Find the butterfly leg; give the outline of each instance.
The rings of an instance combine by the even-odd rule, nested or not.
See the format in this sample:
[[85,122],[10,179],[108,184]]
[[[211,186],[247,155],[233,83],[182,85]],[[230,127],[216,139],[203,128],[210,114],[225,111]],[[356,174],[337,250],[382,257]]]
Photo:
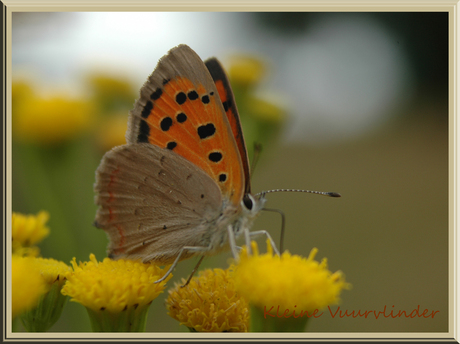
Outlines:
[[234,259],[237,260],[239,259],[239,255],[237,249],[235,237],[233,230],[233,227],[230,225],[229,224],[227,228],[228,232],[228,237],[229,243]]
[[246,245],[247,250],[248,254],[248,255],[252,255],[252,250],[250,236],[250,232],[248,228],[244,228],[244,233]]
[[279,252],[274,241],[268,232],[264,230],[259,230],[261,231],[252,231],[254,232],[246,231],[249,233],[248,236],[255,237],[255,236],[264,235],[268,238],[273,249],[278,256],[281,254]]
[[208,247],[194,246],[184,246],[179,252],[179,253],[171,266],[164,276],[159,279],[153,283],[157,283],[161,282],[166,279],[169,275],[173,271],[179,260],[184,251],[192,251],[199,252],[208,251],[209,249]]
[[182,288],[188,285],[191,280],[193,276],[197,270],[201,263],[204,258],[204,255],[203,255],[198,262],[192,271],[190,275],[185,284],[180,287]]

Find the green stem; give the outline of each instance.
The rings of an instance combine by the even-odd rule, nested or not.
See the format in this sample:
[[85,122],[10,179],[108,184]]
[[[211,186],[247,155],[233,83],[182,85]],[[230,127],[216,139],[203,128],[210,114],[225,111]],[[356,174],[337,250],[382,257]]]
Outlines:
[[87,307],[87,309],[91,324],[92,330],[94,332],[145,332],[146,320],[149,307],[148,306],[141,307],[130,307],[120,312],[115,313],[105,310],[95,311]]
[[25,328],[30,332],[46,332],[54,325],[61,315],[63,308],[67,301],[68,297],[61,294],[61,290],[63,283],[55,282],[51,287],[50,291],[44,295],[42,297],[37,307],[20,315],[21,320]]

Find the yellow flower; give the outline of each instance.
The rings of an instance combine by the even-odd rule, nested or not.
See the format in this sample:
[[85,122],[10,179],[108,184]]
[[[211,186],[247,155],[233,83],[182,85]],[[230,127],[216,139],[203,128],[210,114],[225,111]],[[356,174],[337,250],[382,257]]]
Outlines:
[[248,111],[254,116],[261,121],[275,125],[278,125],[283,123],[286,117],[286,111],[276,104],[265,100],[260,98],[252,97],[250,102],[248,102]]
[[26,99],[32,96],[33,96],[34,93],[31,86],[26,82],[24,81],[16,81],[12,83],[12,105],[13,109]]
[[71,301],[79,302],[86,307],[97,311],[102,310],[106,310],[110,312],[120,312],[126,307],[137,307],[150,304],[164,289],[166,281],[173,277],[170,275],[165,281],[158,283],[152,283],[163,276],[163,269],[153,264],[147,264],[136,261],[126,260],[113,260],[106,258],[101,262],[97,262],[95,255],[91,253],[89,262],[82,262],[78,265],[74,257],[72,264],[74,272],[69,276],[67,282],[62,290],[63,294],[72,297]]
[[40,258],[34,258],[38,265],[42,276],[45,282],[49,285],[57,282],[63,284],[67,277],[71,274],[72,270],[70,266],[61,261],[56,260],[51,258],[44,258],[38,257]]
[[104,74],[98,74],[96,73],[88,76],[87,81],[88,87],[92,95],[94,102],[98,104],[99,108],[102,113],[110,113],[118,111],[121,108],[127,108],[128,110],[132,107],[133,101],[136,97],[136,93],[131,83],[126,78],[113,76]]
[[[182,288],[177,283],[174,289],[169,290],[169,296],[167,300],[167,307],[169,315],[194,331],[201,332],[247,332],[248,328],[249,320],[248,304],[235,290],[234,282],[231,276],[233,266],[226,270],[218,269],[200,271],[199,277],[194,277],[186,287]],[[181,284],[185,283],[184,279]]]
[[109,150],[116,146],[126,144],[125,134],[127,129],[127,115],[123,113],[124,114],[114,114],[111,116],[106,116],[103,120],[103,126],[101,123],[100,127],[105,129],[100,133],[99,139],[99,143],[102,150],[105,151]]
[[41,211],[34,215],[25,215],[13,212],[12,215],[12,243],[13,251],[15,252],[22,248],[32,246],[36,244],[49,234],[49,228],[45,225],[49,218],[49,213],[45,211]]
[[44,280],[41,275],[39,267],[34,257],[24,257],[13,255],[12,258],[12,280],[11,284],[12,292],[12,314],[13,318],[22,313],[36,306],[41,296],[48,290]]
[[[13,94],[15,101],[13,109],[13,132],[18,139],[22,141],[32,143],[55,144],[72,139],[81,133],[90,126],[94,114],[94,110],[92,104],[86,101],[78,99],[77,100],[58,95],[48,98],[44,98],[31,94],[27,97],[21,97]],[[20,87],[13,87],[14,90],[20,90]]]
[[101,74],[94,74],[88,77],[88,82],[95,92],[102,96],[109,97],[122,96],[128,98],[132,101],[133,95],[133,88],[131,84],[125,79],[118,77],[114,77],[109,75]]
[[153,283],[165,274],[164,270],[153,264],[121,259],[116,261],[106,258],[101,262],[97,262],[95,256],[91,253],[89,262],[77,264],[75,257],[72,262],[74,272],[70,275],[62,290],[63,294],[71,297],[71,301],[79,302],[87,309],[93,331],[116,332],[125,332],[144,331],[148,308],[152,301],[164,290],[166,282],[171,278],[172,274],[160,283]]
[[20,316],[22,323],[29,332],[43,332],[48,330],[59,318],[62,312],[62,310],[67,300],[67,296],[61,295],[61,289],[65,282],[67,277],[72,271],[70,267],[64,263],[53,259],[39,258],[34,258],[34,261],[38,268],[45,284],[47,292],[41,296],[37,306],[28,311],[23,312]]
[[236,55],[231,58],[228,74],[229,72],[229,77],[232,83],[243,86],[248,86],[253,85],[260,81],[262,77],[266,71],[265,63],[259,58],[247,55]]
[[259,254],[256,242],[251,243],[253,255],[248,255],[246,248],[242,249],[240,260],[235,271],[235,289],[252,304],[261,308],[270,309],[273,305],[275,312],[278,308],[283,312],[287,309],[292,310],[296,309],[297,314],[303,311],[311,312],[322,309],[329,305],[338,303],[341,290],[351,287],[345,280],[341,272],[332,273],[327,268],[327,262],[324,258],[321,263],[314,260],[317,250],[313,248],[307,259],[297,255],[292,255],[286,251],[280,256],[275,255],[267,240],[267,254]]

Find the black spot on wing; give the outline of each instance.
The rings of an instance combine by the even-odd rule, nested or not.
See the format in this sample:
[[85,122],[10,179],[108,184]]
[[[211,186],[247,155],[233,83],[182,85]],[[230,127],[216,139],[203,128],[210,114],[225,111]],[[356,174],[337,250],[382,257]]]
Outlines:
[[185,113],[179,113],[178,115],[177,113],[176,119],[178,123],[184,123],[187,119],[187,117]]
[[177,145],[177,143],[173,141],[169,142],[168,141],[166,148],[170,150],[173,150]]
[[152,100],[156,100],[160,98],[163,92],[164,91],[160,88],[157,88],[150,96],[150,97]]
[[197,92],[193,90],[194,91],[190,91],[187,95],[190,100],[194,100],[198,99],[199,96]]
[[181,105],[184,104],[187,99],[187,97],[185,93],[183,92],[179,92],[176,96],[176,100],[177,104]]
[[230,100],[228,100],[222,103],[224,108],[225,112],[227,112],[231,105],[231,104]]
[[214,135],[216,131],[214,124],[210,123],[209,124],[203,125],[199,127],[198,126],[197,132],[200,138],[200,139],[204,139],[210,137]]
[[147,118],[150,114],[153,108],[153,103],[151,101],[147,101],[146,104],[143,109],[141,113],[141,115],[143,118]]
[[173,121],[171,117],[167,117],[163,118],[160,124],[161,130],[164,131],[168,131],[172,125],[173,123]]
[[203,95],[201,99],[203,103],[204,104],[208,104],[210,101],[210,99],[208,95],[204,95],[204,97]]
[[223,156],[222,153],[218,152],[214,152],[210,153],[208,157],[210,161],[214,162],[216,163],[221,161]]
[[150,134],[150,128],[147,123],[143,120],[141,120],[140,123],[139,127],[139,131],[138,135],[137,142],[141,143],[144,142],[149,142],[148,138]]

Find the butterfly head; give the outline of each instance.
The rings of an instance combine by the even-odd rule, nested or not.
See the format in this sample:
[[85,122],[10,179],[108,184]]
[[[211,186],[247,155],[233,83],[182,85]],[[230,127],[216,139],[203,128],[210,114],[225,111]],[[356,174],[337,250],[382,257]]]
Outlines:
[[244,210],[245,211],[251,214],[257,214],[264,206],[266,201],[265,194],[262,193],[257,196],[254,196],[249,193],[246,193],[241,201],[241,205]]

